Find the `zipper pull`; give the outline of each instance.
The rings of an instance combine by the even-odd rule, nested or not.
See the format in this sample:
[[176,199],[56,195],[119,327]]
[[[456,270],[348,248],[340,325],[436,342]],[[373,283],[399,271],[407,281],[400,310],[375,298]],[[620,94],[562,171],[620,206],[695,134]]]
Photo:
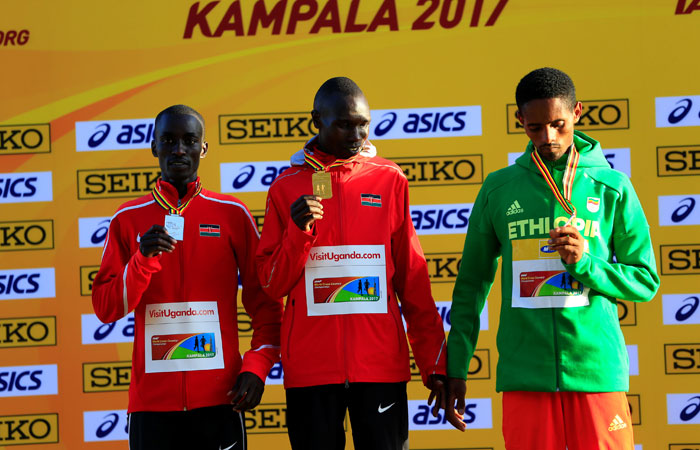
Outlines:
[[344,387],[347,389],[349,388],[349,380],[347,379],[346,378]]

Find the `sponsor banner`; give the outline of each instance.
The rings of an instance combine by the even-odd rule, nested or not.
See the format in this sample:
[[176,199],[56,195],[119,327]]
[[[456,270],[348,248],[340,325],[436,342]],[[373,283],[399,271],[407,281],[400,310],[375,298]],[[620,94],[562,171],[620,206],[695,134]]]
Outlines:
[[[438,417],[433,417],[431,410],[431,406],[427,404],[425,400],[408,400],[409,424],[409,430],[413,431],[426,430],[450,430],[454,428],[447,420],[443,410],[439,410]],[[489,429],[493,428],[492,419],[492,398],[475,398],[465,400],[465,412],[462,418],[466,424],[468,429]]]
[[480,104],[473,106],[464,106],[402,109],[376,110],[371,111],[372,120],[370,127],[369,140],[394,139],[404,139],[473,136],[478,136],[482,135],[481,110]]
[[[614,148],[612,149],[602,149],[603,154],[612,168],[626,174],[631,179],[631,163],[630,148]],[[513,165],[516,161],[523,153],[521,152],[508,153],[508,165]]]
[[0,155],[19,154],[46,153],[51,153],[51,147],[50,124],[7,125],[0,125]]
[[151,192],[160,176],[160,167],[140,167],[138,168],[125,168],[77,170],[78,199],[118,198],[142,196]]
[[473,207],[473,203],[461,203],[459,204],[415,205],[410,207],[410,213],[417,235],[466,234],[470,214]]
[[93,282],[98,272],[100,266],[80,266],[80,288],[81,296],[91,296],[92,292],[92,288]]
[[628,355],[629,365],[629,376],[635,376],[639,375],[638,351],[638,345],[626,345]]
[[276,362],[272,367],[268,374],[267,378],[265,382],[266,385],[283,385],[284,377],[284,371],[281,362]]
[[0,348],[50,346],[56,345],[56,316],[47,316],[45,317],[11,318],[4,318],[0,319]]
[[483,180],[483,155],[448,155],[441,156],[395,157],[391,158],[402,170],[406,176],[410,187],[467,185],[472,184],[481,184]]
[[138,119],[75,122],[76,152],[89,151],[144,149],[149,148],[154,137],[154,118],[149,119]]
[[266,192],[277,176],[290,167],[289,161],[263,161],[259,162],[220,163],[221,193],[227,193],[252,192]]
[[4,416],[0,416],[0,444],[6,447],[15,445],[59,443],[58,414],[52,413],[50,414],[35,414]]
[[93,314],[82,314],[81,318],[82,344],[87,345],[91,344],[132,343],[134,336],[134,315],[132,311],[126,316],[112,323],[103,323]]
[[111,220],[111,217],[90,217],[86,218],[78,218],[79,232],[79,244],[80,248],[103,247],[105,242]]
[[641,413],[641,396],[638,394],[627,394],[628,403],[630,408],[630,412],[632,424],[633,425],[637,426],[642,424]]
[[[578,122],[576,123],[575,128],[582,131],[605,130],[629,129],[629,99],[612,99],[610,100],[581,100],[583,107],[583,112]],[[507,104],[507,130],[508,134],[519,133],[524,133],[524,129],[518,120],[516,114],[518,109],[516,104]]]
[[682,393],[678,394],[666,394],[667,402],[667,414],[668,424],[679,425],[700,425],[700,393]]
[[661,275],[685,275],[700,274],[700,244],[683,244],[679,245],[660,245],[661,265]]
[[700,225],[700,195],[694,194],[688,195],[680,195],[658,196],[659,216],[659,226],[665,226],[688,225]]
[[690,344],[664,344],[665,368],[666,374],[700,374],[700,343],[694,343]]
[[129,361],[105,362],[83,363],[83,392],[87,393],[98,392],[125,391],[128,390],[131,378],[132,367],[130,359]]
[[54,249],[54,235],[53,220],[33,220],[31,221],[20,221],[0,222],[0,251],[31,250]]
[[36,268],[34,269],[24,269],[0,270],[0,300],[28,299],[39,298],[55,298],[55,268]]
[[263,227],[265,214],[265,210],[250,210],[250,212],[256,224],[259,233],[261,233]]
[[[451,317],[452,301],[436,301],[436,306],[441,318],[443,323],[443,327],[446,332],[449,332],[451,328]],[[488,310],[488,300],[486,300],[482,311],[480,315],[480,330],[484,331],[489,329]]]
[[0,203],[16,203],[39,202],[53,201],[52,182],[52,172],[47,171],[45,172],[0,173]]
[[108,410],[104,411],[83,411],[84,431],[84,442],[90,442],[109,441],[128,440],[128,427],[127,410]]
[[663,313],[663,323],[666,325],[700,324],[700,293],[696,294],[666,294],[662,295]]
[[617,300],[618,318],[621,326],[636,326],[636,302],[628,301]]
[[[467,375],[468,380],[482,380],[491,378],[490,365],[490,350],[476,348],[469,364]],[[410,353],[410,361],[411,381],[422,382],[421,374],[412,351]]]
[[58,395],[57,365],[52,365],[42,365],[22,366],[0,367],[0,398],[5,397],[32,396],[45,395]]
[[657,147],[657,175],[660,177],[673,176],[685,176],[700,175],[700,145],[689,145],[687,146],[677,146]]
[[[252,410],[245,413],[245,426],[247,434],[287,434],[286,413],[286,404],[282,403],[262,403]],[[347,417],[344,427],[347,431]]]
[[669,127],[700,126],[700,95],[693,95],[691,96],[656,97],[655,101],[656,119],[656,128]]
[[223,145],[238,144],[307,142],[318,132],[311,119],[311,114],[307,112],[264,113],[219,115],[219,143]]
[[460,267],[462,252],[451,252],[449,253],[425,253],[425,256],[428,268],[429,276],[431,283],[451,283],[455,281]]
[[668,450],[700,450],[700,443],[693,443],[679,444],[673,443],[675,444],[669,444]]

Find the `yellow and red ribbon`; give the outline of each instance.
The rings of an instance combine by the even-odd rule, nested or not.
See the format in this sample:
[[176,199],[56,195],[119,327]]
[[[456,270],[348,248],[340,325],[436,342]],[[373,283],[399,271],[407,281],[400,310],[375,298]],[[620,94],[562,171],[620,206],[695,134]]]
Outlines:
[[195,192],[186,202],[179,206],[175,206],[171,205],[168,201],[163,195],[157,188],[157,187],[153,189],[152,194],[154,199],[160,206],[169,211],[170,214],[182,215],[182,214],[187,207],[197,195],[201,192],[202,188],[201,184],[198,182]]
[[315,171],[326,171],[333,167],[341,166],[355,159],[358,156],[356,155],[346,159],[337,159],[333,162],[326,166],[317,159],[310,155],[305,149],[304,156],[305,162],[311,166]]
[[532,151],[531,158],[544,178],[559,203],[570,216],[575,217],[576,213],[576,209],[571,200],[574,180],[580,156],[574,145],[572,145],[564,175],[563,182],[562,181],[564,192],[562,193],[559,189],[556,183],[544,162],[542,160],[536,148]]

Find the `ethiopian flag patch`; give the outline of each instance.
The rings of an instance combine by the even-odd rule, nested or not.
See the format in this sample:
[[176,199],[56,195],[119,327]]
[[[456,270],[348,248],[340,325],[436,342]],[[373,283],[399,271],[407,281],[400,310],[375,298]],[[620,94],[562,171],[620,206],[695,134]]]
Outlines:
[[361,194],[361,205],[367,206],[380,207],[382,206],[381,200],[381,196],[380,195],[370,194]]
[[220,237],[220,226],[216,224],[199,224],[199,232],[200,236]]

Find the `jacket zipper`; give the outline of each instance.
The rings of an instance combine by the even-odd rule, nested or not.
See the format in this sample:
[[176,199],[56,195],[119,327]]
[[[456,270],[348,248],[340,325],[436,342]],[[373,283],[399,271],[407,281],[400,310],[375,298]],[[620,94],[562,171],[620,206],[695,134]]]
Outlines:
[[[185,281],[184,258],[184,240],[177,243],[177,251],[179,251],[180,271],[180,292],[182,293],[182,297],[181,301],[185,299]],[[187,382],[186,371],[182,371],[182,390],[183,410],[187,412]],[[178,200],[178,207],[180,203],[180,200]]]
[[[553,341],[554,351],[555,373],[555,385],[556,391],[560,391],[560,368],[559,353],[557,335],[557,326],[556,309],[552,308]],[[555,218],[555,211],[557,203],[550,200],[551,207],[550,210],[550,217]],[[553,163],[549,163],[548,169],[551,173],[555,171]],[[559,177],[557,173],[557,179],[554,180],[556,182]],[[558,188],[560,183],[556,183]]]
[[[338,212],[337,216],[339,221],[338,228],[340,231],[339,236],[341,239],[345,236],[344,233],[342,216],[343,214],[343,209],[340,178],[342,170],[344,166],[342,166],[333,172],[336,176],[336,182],[333,190],[337,193],[336,197],[338,202]],[[349,388],[349,384],[348,361],[347,362],[348,352],[346,334],[344,329],[345,325],[346,316],[342,315],[339,319],[339,326],[343,343],[343,360],[344,366],[343,370],[345,377],[345,388]],[[344,240],[341,244],[345,244]]]

